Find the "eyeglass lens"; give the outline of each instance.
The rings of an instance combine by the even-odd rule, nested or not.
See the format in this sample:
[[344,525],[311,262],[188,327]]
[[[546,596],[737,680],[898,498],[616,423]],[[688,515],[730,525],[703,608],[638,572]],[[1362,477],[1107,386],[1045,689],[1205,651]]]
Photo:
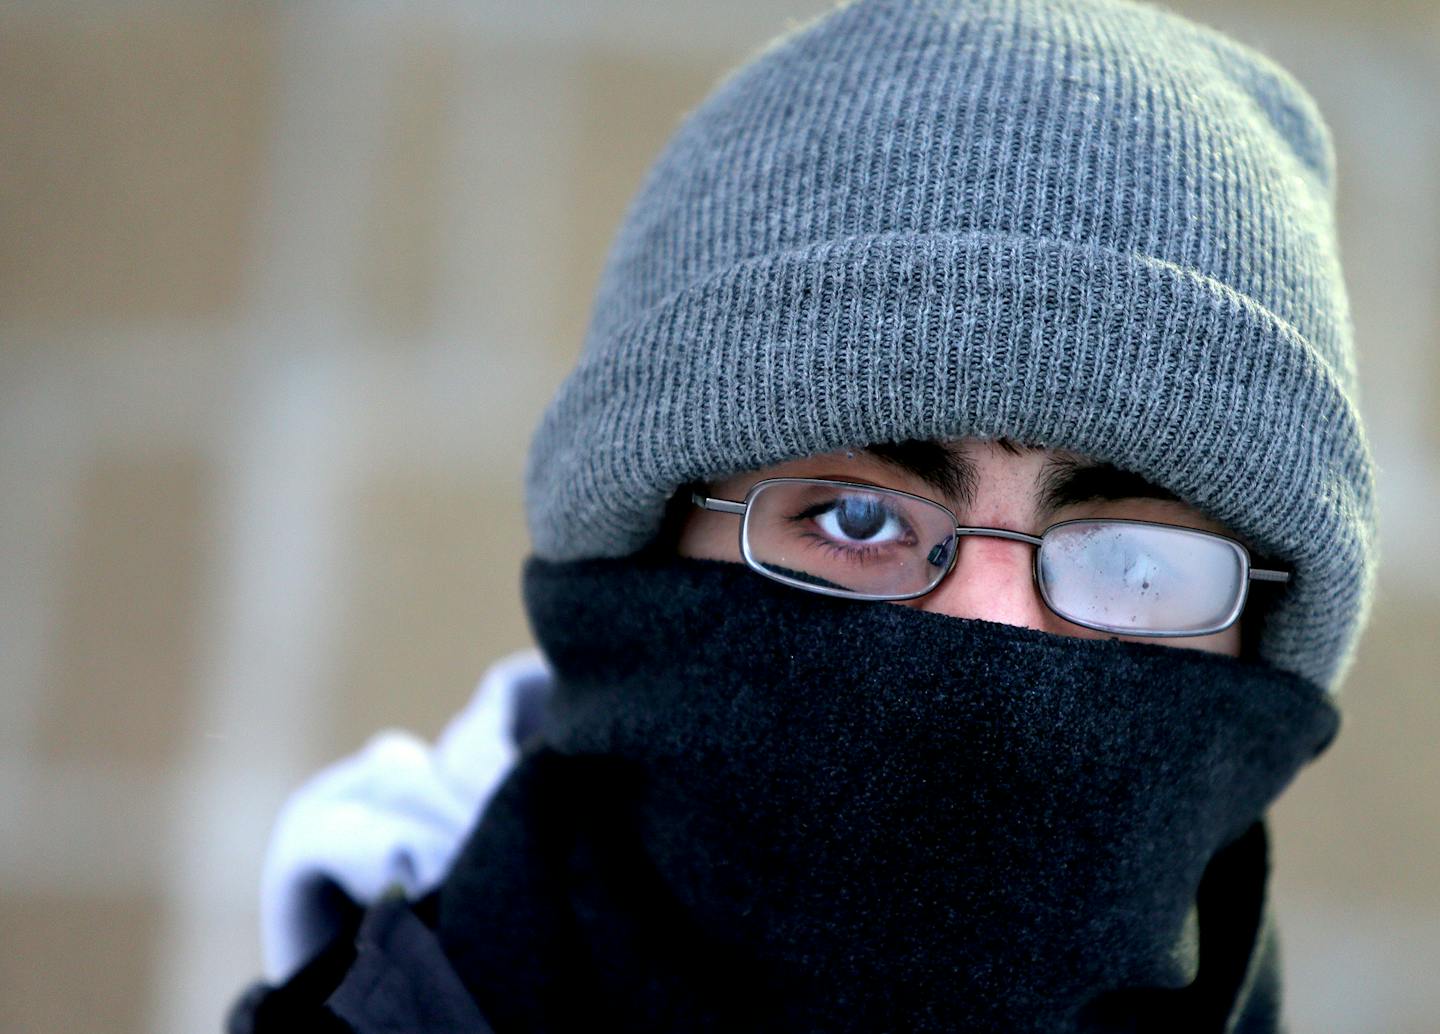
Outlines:
[[1245,584],[1245,558],[1238,545],[1226,539],[1185,528],[1083,520],[1055,526],[1044,535],[1037,564],[1041,591],[1052,608],[1072,621],[1119,632],[1171,631],[1186,634],[1215,630],[1229,624],[1243,596]]
[[928,561],[933,548],[953,534],[954,523],[949,511],[935,504],[891,492],[804,481],[783,481],[763,484],[752,494],[744,526],[744,548],[749,561],[778,577],[869,596],[901,596],[922,593],[938,582],[946,569]]
[[[928,592],[945,576],[956,541],[952,513],[937,504],[899,493],[820,481],[767,481],[754,488],[742,528],[742,546],[747,562],[764,574],[800,586],[868,597],[905,598]],[[1071,521],[1053,527],[1044,535],[1035,567],[1041,593],[1052,610],[1073,622],[1116,632],[1198,634],[1227,625],[1243,598],[1246,561],[1239,545],[1227,539],[1183,528],[1108,521]]]

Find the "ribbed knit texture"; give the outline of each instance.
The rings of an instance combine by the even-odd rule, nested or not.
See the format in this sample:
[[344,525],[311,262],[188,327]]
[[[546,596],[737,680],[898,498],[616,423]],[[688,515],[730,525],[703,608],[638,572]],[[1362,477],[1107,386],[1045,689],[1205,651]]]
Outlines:
[[1353,330],[1334,230],[1335,160],[1331,137],[1312,98],[1268,57],[1168,11],[1132,0],[858,0],[779,38],[725,78],[674,134],[631,203],[600,280],[581,360],[550,406],[534,439],[527,472],[527,506],[535,553],[552,561],[628,554],[651,539],[677,486],[824,451],[884,441],[995,437],[1074,450],[1146,476],[1232,528],[1295,572],[1262,637],[1261,656],[1334,690],[1366,613],[1374,565],[1371,464],[1355,404]]

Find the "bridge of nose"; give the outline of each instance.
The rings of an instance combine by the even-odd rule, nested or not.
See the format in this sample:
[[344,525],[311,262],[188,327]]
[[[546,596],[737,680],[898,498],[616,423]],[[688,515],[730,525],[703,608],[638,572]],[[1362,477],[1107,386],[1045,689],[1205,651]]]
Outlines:
[[957,539],[959,552],[953,569],[935,590],[918,601],[923,609],[958,617],[973,618],[1042,629],[1049,626],[1049,612],[1041,600],[1032,575],[1033,547],[1028,541],[989,536],[965,535]]

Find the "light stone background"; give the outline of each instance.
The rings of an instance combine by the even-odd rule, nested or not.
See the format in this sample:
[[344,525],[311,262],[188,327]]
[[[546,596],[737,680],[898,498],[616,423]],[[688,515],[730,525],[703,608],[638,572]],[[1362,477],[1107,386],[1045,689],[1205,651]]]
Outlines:
[[[663,140],[721,72],[822,0],[172,4],[64,0],[0,5],[0,1031],[177,1034],[219,1029],[223,1008],[259,968],[255,891],[266,831],[287,788],[388,724],[435,734],[491,660],[529,642],[515,590],[526,543],[519,494],[522,453],[543,404],[574,359],[605,247],[626,202]],[[1434,548],[1440,439],[1440,11],[1434,0],[1183,0],[1180,9],[1272,54],[1312,88],[1339,141],[1342,248],[1358,326],[1366,413],[1381,471],[1386,558],[1373,626],[1345,692],[1346,728],[1335,748],[1288,793],[1275,815],[1279,903],[1295,1032],[1440,1031],[1440,920],[1436,671],[1440,669],[1440,549]]]

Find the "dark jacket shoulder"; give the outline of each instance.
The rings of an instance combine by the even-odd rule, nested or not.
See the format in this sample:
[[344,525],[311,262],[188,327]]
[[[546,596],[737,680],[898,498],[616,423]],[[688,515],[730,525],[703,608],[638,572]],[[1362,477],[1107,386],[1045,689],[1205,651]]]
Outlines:
[[348,928],[281,986],[257,984],[238,1001],[227,1020],[227,1034],[277,1034],[301,1030],[318,1034],[493,1034],[442,949],[433,931],[435,896],[413,903],[394,897],[363,911],[356,907]]

